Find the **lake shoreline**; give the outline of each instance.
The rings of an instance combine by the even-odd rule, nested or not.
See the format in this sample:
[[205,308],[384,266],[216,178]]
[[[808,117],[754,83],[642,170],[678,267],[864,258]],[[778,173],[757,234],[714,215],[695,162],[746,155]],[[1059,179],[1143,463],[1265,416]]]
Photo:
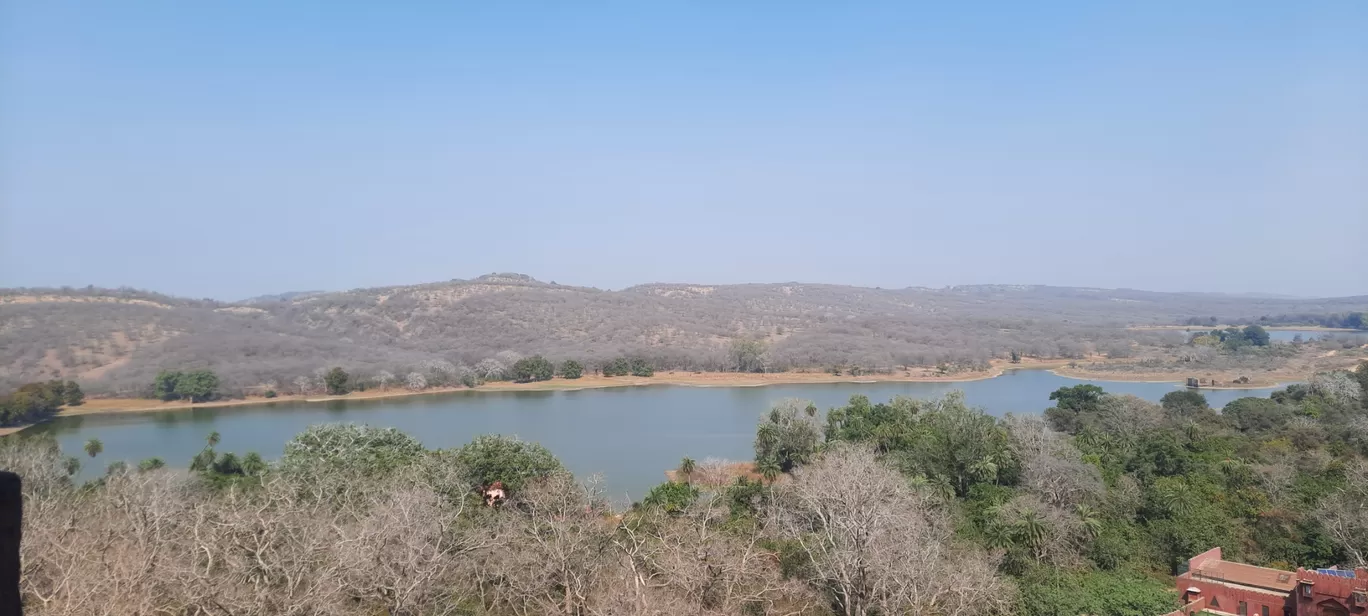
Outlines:
[[[1162,378],[1155,374],[1117,374],[1093,372],[1069,367],[1070,360],[1032,360],[1028,358],[1018,365],[995,359],[989,370],[951,375],[929,374],[925,371],[853,376],[821,372],[747,373],[691,372],[676,371],[658,373],[652,377],[606,377],[591,375],[572,380],[559,378],[548,381],[526,383],[494,382],[476,388],[454,387],[433,388],[419,391],[395,390],[356,392],[341,396],[286,395],[269,398],[259,396],[194,404],[143,399],[93,398],[80,407],[62,409],[54,418],[79,416],[266,405],[283,402],[325,403],[335,401],[363,401],[460,393],[566,391],[645,386],[724,387],[761,387],[779,385],[824,384],[866,384],[892,382],[923,383],[962,383],[996,378],[1010,371],[1027,370],[1045,370],[1062,377],[1076,380],[1183,384],[1185,377]],[[1198,390],[1221,390],[1264,389],[1304,378],[1289,375],[1287,379],[1217,387],[1203,387]],[[35,424],[0,428],[0,436],[19,432]]]

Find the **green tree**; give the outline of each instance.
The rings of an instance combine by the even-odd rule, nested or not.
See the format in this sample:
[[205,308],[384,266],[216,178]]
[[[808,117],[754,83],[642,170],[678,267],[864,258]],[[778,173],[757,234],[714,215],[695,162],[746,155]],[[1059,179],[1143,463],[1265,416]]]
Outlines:
[[560,461],[542,445],[500,435],[482,435],[451,453],[453,460],[463,471],[468,481],[475,486],[486,487],[497,481],[502,482],[506,490],[517,492],[524,488],[529,481],[566,471]]
[[324,375],[324,379],[326,390],[329,395],[346,395],[349,391],[349,374],[339,367],[334,367]]
[[84,444],[83,448],[85,452],[89,457],[94,458],[104,451],[103,444],[98,438],[91,438]]
[[529,382],[550,380],[554,375],[554,367],[550,362],[540,355],[520,359],[514,363],[512,370],[515,381],[524,383]]
[[200,370],[181,374],[175,382],[174,394],[178,398],[188,400],[192,403],[210,400],[216,397],[219,384],[218,376],[209,370]]
[[627,358],[617,358],[602,366],[602,375],[606,377],[627,376],[631,371],[631,367]]
[[772,484],[783,472],[779,462],[772,458],[767,458],[758,462],[757,469],[765,481]]
[[560,366],[560,373],[563,378],[570,379],[576,379],[581,378],[583,371],[583,367],[580,362],[573,360],[567,360]]
[[1019,351],[1014,349],[1010,351],[1010,362],[1014,364],[1019,364],[1021,361],[1021,355]]
[[1243,328],[1241,332],[1242,336],[1247,343],[1254,346],[1268,346],[1270,343],[1270,335],[1264,328],[1258,325],[1250,325]]
[[1293,410],[1270,399],[1253,397],[1244,397],[1229,402],[1221,411],[1222,416],[1233,422],[1237,428],[1243,432],[1272,430],[1282,426],[1293,417]]
[[1046,418],[1055,430],[1072,434],[1078,434],[1086,427],[1094,423],[1101,409],[1102,400],[1105,393],[1101,387],[1089,384],[1068,387],[1062,387],[1051,393],[1049,399],[1056,402],[1056,406],[1046,409],[1045,414]]
[[83,404],[85,396],[78,383],[72,380],[67,380],[63,392],[63,400],[66,406],[79,406]]
[[163,459],[158,457],[150,457],[139,462],[138,469],[141,472],[146,472],[160,469],[165,467],[165,463]]
[[815,419],[804,412],[807,402],[791,399],[779,401],[760,421],[754,446],[756,461],[774,460],[783,472],[787,472],[811,459],[821,443],[821,431]]
[[674,515],[682,512],[695,502],[700,493],[698,489],[686,483],[666,482],[652,487],[643,501],[644,505],[659,508],[666,513]]
[[1115,616],[1149,616],[1171,612],[1179,607],[1178,597],[1169,585],[1137,573],[1088,571],[1071,572],[1045,567],[1040,567],[1031,571],[1018,582],[1021,591],[1017,612],[1023,616],[1051,616],[1081,614],[1105,614]]
[[269,466],[257,452],[249,452],[242,458],[241,467],[244,475],[251,477],[258,476],[264,473]]
[[685,482],[689,481],[696,468],[696,463],[691,457],[684,457],[681,462],[678,468],[678,472]]
[[941,476],[948,479],[958,495],[966,496],[975,483],[1009,483],[1018,473],[1019,464],[1014,456],[1007,432],[996,420],[979,409],[968,407],[964,402],[962,392],[954,392],[930,403],[919,413],[916,437],[907,448],[896,451],[895,459],[909,475],[923,474],[929,477]]
[[425,451],[418,440],[394,428],[382,428],[352,424],[321,424],[310,427],[287,442],[280,464],[282,471],[294,473],[309,473],[323,470],[358,476],[379,476],[409,465],[420,459]]
[[1189,388],[1170,392],[1161,397],[1161,405],[1164,410],[1172,414],[1182,416],[1189,416],[1208,409],[1208,404],[1204,394]]
[[155,396],[160,399],[166,401],[175,400],[181,396],[177,391],[177,385],[183,374],[178,371],[164,371],[159,372],[154,381],[153,387]]
[[654,368],[644,359],[637,358],[631,360],[629,366],[631,376],[644,377],[652,377],[654,374]]

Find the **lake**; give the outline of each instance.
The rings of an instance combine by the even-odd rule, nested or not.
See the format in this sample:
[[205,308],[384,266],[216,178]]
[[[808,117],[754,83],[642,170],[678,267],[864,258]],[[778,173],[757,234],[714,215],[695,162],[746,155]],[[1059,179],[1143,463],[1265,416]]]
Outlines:
[[[1050,406],[1048,394],[1061,387],[1093,382],[1111,393],[1130,393],[1152,401],[1180,388],[1177,384],[1089,381],[1061,377],[1045,370],[1016,370],[992,379],[958,383],[895,382],[781,385],[746,387],[641,386],[571,391],[521,392],[472,391],[372,400],[297,402],[170,411],[65,417],[24,431],[54,433],[64,451],[83,460],[83,478],[96,477],[111,461],[161,457],[171,466],[184,466],[203,447],[206,434],[217,430],[222,438],[218,451],[257,452],[268,458],[279,457],[287,440],[314,423],[351,422],[398,428],[420,439],[429,449],[460,446],[479,434],[496,433],[516,436],[545,445],[580,477],[601,472],[610,495],[618,501],[638,500],[686,455],[701,460],[711,457],[748,461],[757,423],[774,401],[790,397],[811,400],[824,410],[843,405],[851,395],[863,394],[878,402],[901,394],[925,399],[958,389],[964,391],[967,402],[998,416],[1008,413],[1037,413]],[[1212,406],[1219,408],[1235,398],[1268,395],[1276,388],[1203,391]],[[100,438],[105,452],[95,461],[83,456],[81,446],[89,438]]]

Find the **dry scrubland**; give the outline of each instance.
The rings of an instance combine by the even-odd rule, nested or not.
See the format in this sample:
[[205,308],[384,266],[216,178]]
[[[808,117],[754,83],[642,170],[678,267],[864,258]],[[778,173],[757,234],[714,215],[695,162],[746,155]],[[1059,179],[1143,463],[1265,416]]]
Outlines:
[[[1217,295],[1027,286],[880,289],[794,283],[730,285],[653,284],[612,291],[539,282],[517,274],[495,274],[472,280],[327,293],[293,294],[233,303],[183,299],[127,289],[0,289],[0,388],[51,378],[76,379],[92,394],[143,395],[159,370],[213,369],[229,397],[263,392],[267,386],[291,394],[300,378],[314,378],[321,367],[340,366],[361,380],[383,372],[426,374],[432,386],[464,366],[508,367],[517,357],[540,353],[553,361],[577,359],[592,373],[595,366],[616,356],[646,358],[659,372],[824,371],[839,366],[844,377],[878,374],[965,378],[989,372],[991,359],[1006,359],[1014,349],[1029,359],[1077,361],[1068,373],[1113,378],[1174,379],[1191,372],[1277,378],[1350,358],[1359,350],[1318,348],[1316,354],[1337,353],[1318,360],[1263,353],[1183,357],[1184,332],[1127,328],[1199,321],[1242,323],[1270,316],[1291,318],[1368,310],[1368,296],[1315,300],[1258,299]],[[763,355],[741,363],[731,349],[736,340],[760,341]]]

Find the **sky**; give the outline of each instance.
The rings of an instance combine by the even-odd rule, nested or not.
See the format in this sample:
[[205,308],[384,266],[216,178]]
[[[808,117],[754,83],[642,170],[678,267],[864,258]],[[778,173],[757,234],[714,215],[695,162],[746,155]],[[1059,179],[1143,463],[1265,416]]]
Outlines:
[[824,2],[227,2],[0,2],[0,286],[129,286],[186,296],[229,300],[292,290],[336,290],[520,272],[548,281],[613,289],[648,282],[819,282],[889,287],[1000,283],[1333,296],[1368,292],[1368,1],[828,3]]

